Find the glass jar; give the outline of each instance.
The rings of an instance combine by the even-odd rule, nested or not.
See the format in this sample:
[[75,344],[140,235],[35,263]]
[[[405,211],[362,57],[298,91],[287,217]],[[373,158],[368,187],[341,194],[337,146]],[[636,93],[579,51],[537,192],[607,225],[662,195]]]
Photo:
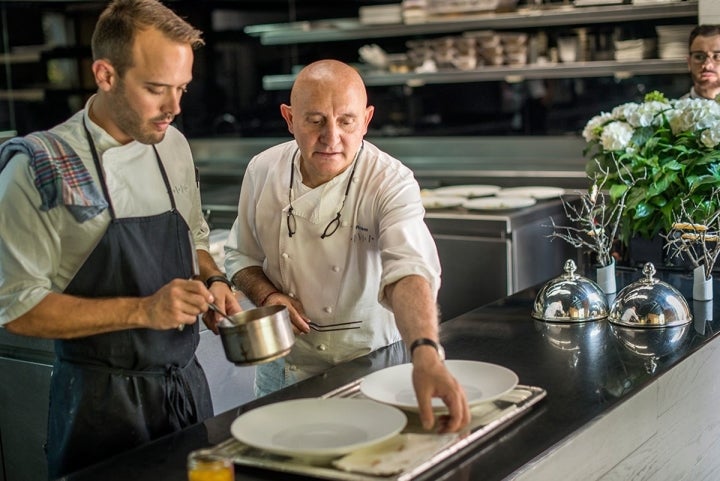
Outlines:
[[188,456],[187,463],[188,481],[234,481],[234,466],[231,459],[222,456],[214,453],[208,449],[202,449],[191,452]]

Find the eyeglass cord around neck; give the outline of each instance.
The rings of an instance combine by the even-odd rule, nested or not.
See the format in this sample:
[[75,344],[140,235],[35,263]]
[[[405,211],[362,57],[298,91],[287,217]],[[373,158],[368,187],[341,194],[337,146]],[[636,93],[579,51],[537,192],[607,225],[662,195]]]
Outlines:
[[[338,229],[340,225],[341,212],[343,208],[352,183],[360,154],[365,144],[363,143],[353,159],[353,166],[349,176],[347,184],[341,204],[336,215],[326,226],[320,237],[323,239],[332,236]],[[291,170],[288,198],[289,202],[289,206],[286,220],[287,224],[289,237],[292,237],[296,232],[296,221],[294,216],[292,202],[294,195],[293,187],[294,183],[294,160],[299,153],[299,149],[295,149],[290,166]]]

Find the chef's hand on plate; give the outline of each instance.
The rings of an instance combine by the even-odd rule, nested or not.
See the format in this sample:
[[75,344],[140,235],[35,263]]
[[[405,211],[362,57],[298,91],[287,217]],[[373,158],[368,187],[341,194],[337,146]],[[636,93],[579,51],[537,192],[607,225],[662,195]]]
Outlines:
[[190,325],[196,322],[197,316],[207,310],[208,302],[213,302],[213,296],[201,281],[181,279],[174,279],[150,296],[141,298],[139,305],[140,325],[153,329],[172,329],[182,325]]
[[[242,309],[234,293],[227,284],[220,282],[213,282],[209,289],[214,299],[214,304],[229,316],[242,312]],[[223,319],[222,315],[209,308],[203,316],[203,321],[210,330],[216,334],[219,334],[218,323]]]
[[265,301],[264,306],[273,305],[283,305],[287,307],[292,325],[294,334],[308,333],[311,330],[308,324],[309,320],[305,314],[303,306],[300,301],[282,293],[277,292],[270,295]]
[[[413,371],[412,375],[415,391],[419,406],[419,415],[424,429],[429,430],[435,427],[439,433],[456,432],[467,426],[472,418],[465,393],[462,387],[449,371],[434,349],[416,350],[413,356]],[[435,414],[432,407],[432,401],[435,397],[440,398],[448,409],[448,413],[439,416],[437,427],[435,425]]]

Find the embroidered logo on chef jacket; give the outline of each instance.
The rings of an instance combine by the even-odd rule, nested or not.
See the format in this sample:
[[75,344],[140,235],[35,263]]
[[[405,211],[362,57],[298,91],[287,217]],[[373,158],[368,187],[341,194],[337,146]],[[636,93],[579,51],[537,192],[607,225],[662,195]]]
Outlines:
[[371,243],[375,242],[376,238],[375,235],[370,232],[369,229],[360,225],[355,225],[355,233],[353,237],[353,242]]
[[191,189],[189,185],[186,184],[178,185],[177,184],[172,186],[172,190],[173,194],[174,194],[180,195],[188,193]]

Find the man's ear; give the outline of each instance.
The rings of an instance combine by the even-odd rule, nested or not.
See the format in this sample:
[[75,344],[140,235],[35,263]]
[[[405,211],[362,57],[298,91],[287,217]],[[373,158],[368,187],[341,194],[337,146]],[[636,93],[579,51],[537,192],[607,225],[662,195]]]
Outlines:
[[293,135],[293,121],[292,123],[293,116],[292,109],[290,105],[282,104],[280,106],[281,115],[285,120],[288,127],[289,132]]
[[104,91],[110,91],[116,80],[116,72],[113,66],[106,59],[98,59],[92,63],[92,70],[96,84],[97,84],[98,88]]

